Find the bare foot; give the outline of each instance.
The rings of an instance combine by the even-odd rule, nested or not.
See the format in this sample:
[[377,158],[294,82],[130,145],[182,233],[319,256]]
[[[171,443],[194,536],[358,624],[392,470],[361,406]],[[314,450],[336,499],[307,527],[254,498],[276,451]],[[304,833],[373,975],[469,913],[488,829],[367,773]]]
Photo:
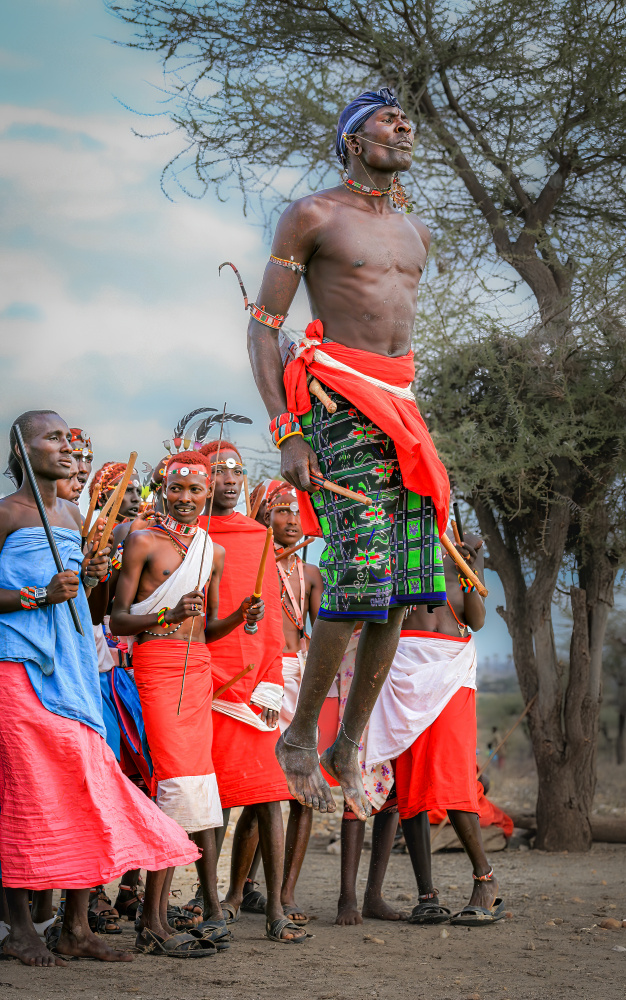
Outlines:
[[356,898],[347,899],[340,895],[338,902],[338,911],[335,924],[342,926],[351,926],[360,925],[364,922],[357,906]]
[[340,732],[335,743],[323,753],[320,762],[328,774],[340,783],[343,793],[345,802],[357,818],[364,821],[371,815],[371,805],[367,799],[363,785],[358,758],[358,748],[350,741],[344,740]]
[[18,936],[10,933],[8,938],[4,940],[3,951],[4,955],[10,956],[18,959],[24,964],[28,966],[44,967],[65,966],[69,964],[59,957],[51,953],[37,935],[33,927],[32,931],[26,930]]
[[277,759],[285,775],[288,786],[291,793],[301,805],[323,812],[335,812],[336,806],[330,788],[320,770],[317,750],[304,750],[288,745],[283,737],[289,735],[289,728],[277,741],[275,752]]
[[91,958],[109,962],[128,962],[133,961],[134,956],[128,952],[117,951],[108,946],[102,939],[79,925],[71,931],[67,929],[64,924],[56,950],[62,955]]
[[395,910],[380,896],[369,896],[366,892],[362,909],[362,918],[394,921],[406,920],[406,916]]
[[484,882],[474,881],[474,888],[469,903],[470,906],[478,906],[490,909],[493,905],[495,900],[498,895],[498,883],[495,877],[492,879]]

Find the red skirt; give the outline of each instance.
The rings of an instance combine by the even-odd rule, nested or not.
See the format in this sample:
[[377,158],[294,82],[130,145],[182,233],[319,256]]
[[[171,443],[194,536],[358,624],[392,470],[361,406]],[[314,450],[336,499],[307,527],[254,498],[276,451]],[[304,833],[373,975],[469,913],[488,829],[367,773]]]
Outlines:
[[408,819],[424,811],[439,809],[450,809],[479,813],[476,774],[476,743],[477,735],[475,690],[460,687],[437,718],[395,762],[395,779],[399,810],[401,819]]
[[86,888],[108,883],[130,869],[156,870],[189,863],[199,858],[199,852],[183,830],[125,777],[105,740],[86,724],[51,713],[39,702],[22,663],[0,662],[0,798],[0,854],[4,887],[43,890],[57,887]]
[[[275,756],[275,749],[280,733],[278,726],[273,732],[262,732],[247,724],[216,711],[213,715],[213,759],[222,808],[257,804],[291,799],[284,775]],[[251,706],[254,712],[258,711],[255,706]]]

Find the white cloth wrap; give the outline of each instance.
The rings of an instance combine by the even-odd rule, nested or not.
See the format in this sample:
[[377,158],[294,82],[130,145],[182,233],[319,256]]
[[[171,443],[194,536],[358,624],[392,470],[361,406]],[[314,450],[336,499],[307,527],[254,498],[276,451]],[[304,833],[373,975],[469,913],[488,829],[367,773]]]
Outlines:
[[[211,538],[207,538],[206,550],[203,557],[204,540],[206,532],[199,527],[192,539],[184,559],[178,568],[150,595],[142,601],[131,605],[130,613],[134,615],[145,615],[153,613],[165,606],[173,609],[182,597],[197,589],[202,590],[211,575],[213,559],[213,544]],[[125,637],[128,642],[130,653],[135,640],[135,636]],[[201,580],[198,588],[198,579]]]
[[[277,726],[270,727],[243,701],[232,702],[218,697],[212,701],[212,709],[251,726],[262,732],[273,732]],[[283,696],[283,690],[282,686],[268,682],[260,682],[254,690],[251,696],[250,701],[258,706],[280,712]]]
[[[395,396],[416,403],[416,398],[410,384],[404,388],[390,384],[352,368],[333,358],[321,349],[315,349],[313,356],[315,361],[329,368],[337,369],[356,376],[365,381]],[[295,352],[295,357],[298,358],[306,350],[318,342],[305,339],[300,342]]]
[[205,775],[176,777],[158,781],[156,799],[158,807],[167,815],[174,820],[189,834],[206,829],[211,829],[223,826],[223,816],[216,775],[213,773]]
[[98,669],[99,673],[103,673],[110,672],[114,666],[118,665],[118,659],[111,648],[108,644],[104,633],[103,624],[93,625],[93,631],[98,659]]
[[393,662],[370,717],[367,743],[366,762],[368,766],[389,759],[395,759],[415,741],[437,718],[460,687],[476,688],[476,647],[472,636],[467,643],[448,638],[401,636]]

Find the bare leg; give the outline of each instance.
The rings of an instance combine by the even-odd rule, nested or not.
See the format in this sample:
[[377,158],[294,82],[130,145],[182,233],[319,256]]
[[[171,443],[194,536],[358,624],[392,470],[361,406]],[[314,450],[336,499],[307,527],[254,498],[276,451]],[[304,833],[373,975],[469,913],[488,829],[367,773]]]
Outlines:
[[257,847],[254,856],[249,872],[248,878],[253,881],[256,880],[256,876],[262,859],[261,854],[260,846],[257,842]]
[[230,884],[225,902],[238,910],[242,903],[244,883],[252,865],[259,838],[257,815],[257,806],[245,806],[236,825],[233,841],[231,864]]
[[39,938],[34,928],[29,909],[28,889],[17,889],[5,888],[10,928],[9,938],[5,939],[3,950],[4,954],[17,958],[25,965],[42,967],[65,966],[67,963],[50,952]]
[[418,887],[418,893],[423,896],[433,892],[430,835],[430,826],[427,812],[422,812],[408,819],[402,819],[402,829]]
[[[146,928],[163,938],[167,938],[174,932],[167,922],[167,900],[169,896],[169,889],[173,877],[174,867],[154,872],[148,871],[146,879],[146,888],[143,906],[143,912],[141,920],[141,926]],[[162,899],[165,895],[165,915],[162,920]]]
[[[281,885],[284,863],[284,833],[280,801],[255,805],[258,822],[258,829],[267,893],[266,917],[268,924],[284,917],[281,901]],[[285,928],[281,935],[284,940],[307,936],[304,929],[292,930]]]
[[397,648],[405,609],[400,607],[390,609],[387,624],[366,622],[363,627],[357,650],[354,676],[348,697],[341,727],[335,743],[322,754],[321,762],[325,770],[340,783],[347,804],[357,818],[366,819],[371,813],[371,806],[364,792],[358,758],[358,745],[390,667]]
[[[457,835],[470,859],[476,876],[486,875],[491,869],[484,851],[478,816],[476,814],[457,810],[448,810],[448,815]],[[475,881],[469,905],[474,905],[487,908],[491,908],[498,894],[498,881],[494,878],[486,882]]]
[[293,801],[290,804],[290,811],[285,842],[285,858],[281,898],[284,913],[292,919],[307,920],[306,915],[297,905],[295,901],[295,889],[300,873],[309,841],[311,832],[313,815],[311,810],[303,806],[299,802]]
[[221,852],[227,829],[230,817],[231,808],[223,809],[223,823],[222,827],[216,829],[215,833],[216,841],[216,852],[218,860]]
[[89,894],[89,889],[68,889],[66,896],[66,909],[60,936],[57,946],[57,952],[64,955],[93,958],[109,962],[128,962],[133,960],[133,956],[127,952],[116,951],[105,944],[101,936],[93,934],[89,927],[87,911]]
[[342,926],[363,924],[362,918],[358,908],[356,890],[356,884],[365,831],[365,822],[358,820],[349,820],[343,819],[341,827],[341,885],[337,917],[335,923]]
[[173,867],[165,870],[165,877],[162,881],[160,893],[158,899],[158,906],[159,922],[160,926],[164,928],[166,936],[178,933],[176,928],[169,924],[167,913],[169,906],[170,891],[175,868]]
[[9,911],[5,893],[2,885],[2,881],[0,878],[0,921],[10,924]]
[[196,861],[196,867],[201,886],[204,904],[203,920],[222,920],[223,916],[217,893],[217,861],[216,840],[214,828],[198,832],[190,833],[190,837],[202,851],[202,857]]
[[362,917],[367,918],[396,921],[403,919],[401,914],[386,903],[382,896],[382,888],[399,820],[399,814],[395,811],[388,811],[377,814],[374,819],[372,838],[372,849],[367,883],[362,910]]
[[31,915],[33,923],[42,923],[52,919],[53,915],[52,906],[52,896],[53,890],[34,891],[32,901]]
[[289,789],[294,798],[303,805],[325,812],[334,812],[336,807],[329,787],[320,770],[317,749],[317,723],[323,703],[339,667],[355,625],[355,621],[337,622],[326,621],[318,618],[313,627],[307,661],[295,714],[290,726],[280,738],[276,746],[276,756],[285,774]]

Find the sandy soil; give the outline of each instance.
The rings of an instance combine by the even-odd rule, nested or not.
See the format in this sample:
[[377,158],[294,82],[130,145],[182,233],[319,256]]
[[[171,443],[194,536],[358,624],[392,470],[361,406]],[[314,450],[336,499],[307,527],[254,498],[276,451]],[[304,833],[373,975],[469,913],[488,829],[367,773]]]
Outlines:
[[[301,878],[298,897],[313,917],[309,929],[314,936],[302,946],[280,945],[265,940],[263,918],[244,914],[234,928],[234,939],[230,951],[213,958],[190,962],[137,956],[132,965],[112,967],[93,962],[75,961],[66,969],[30,970],[13,961],[0,961],[0,996],[5,1000],[18,996],[30,1000],[109,1000],[358,1000],[371,997],[398,1000],[559,1000],[566,995],[581,1000],[623,1000],[626,977],[626,930],[602,930],[597,926],[605,916],[626,917],[626,845],[595,845],[590,855],[550,855],[526,849],[507,850],[492,856],[511,917],[494,926],[475,929],[444,927],[424,928],[374,921],[353,928],[334,927],[339,876],[339,855],[327,847],[332,828],[319,817]],[[462,907],[471,890],[470,868],[464,855],[456,851],[434,855],[434,874],[444,902],[454,910]],[[414,905],[416,893],[408,855],[392,855],[385,886],[385,897],[405,909]],[[182,890],[182,903],[192,894],[195,873],[190,869],[178,870],[175,885]],[[125,923],[122,937],[108,939],[120,947],[133,947],[133,926]],[[366,850],[362,860],[358,891],[363,891],[370,855]],[[221,887],[226,881],[229,851],[220,863]]]

